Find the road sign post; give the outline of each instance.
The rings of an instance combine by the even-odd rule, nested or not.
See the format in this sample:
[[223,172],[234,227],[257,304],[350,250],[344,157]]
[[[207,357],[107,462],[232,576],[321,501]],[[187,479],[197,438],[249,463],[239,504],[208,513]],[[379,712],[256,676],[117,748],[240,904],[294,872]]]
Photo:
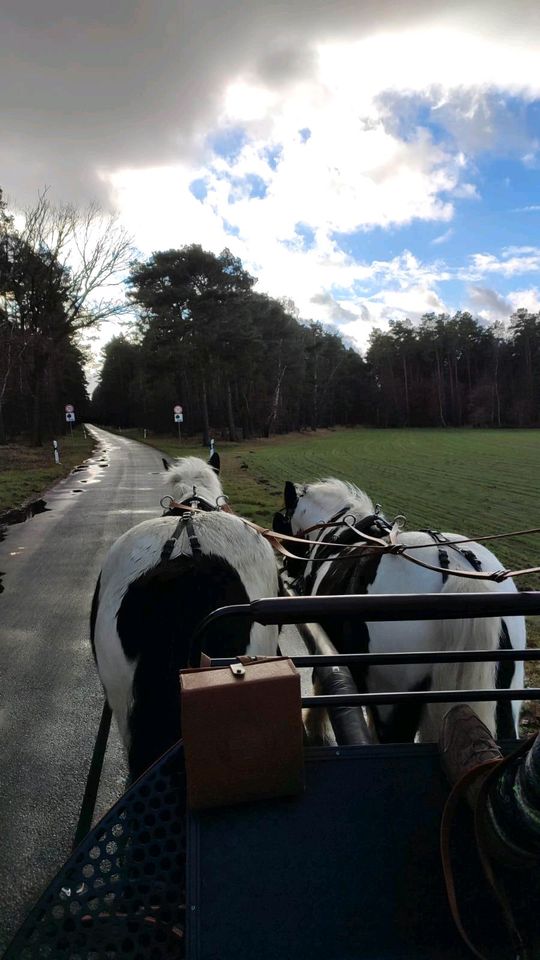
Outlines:
[[178,427],[178,434],[179,444],[181,441],[181,425],[183,421],[183,408],[180,404],[176,404],[173,409],[174,416],[174,420]]
[[70,435],[73,436],[73,429],[72,425],[75,421],[75,417],[74,406],[71,404],[65,404],[65,416],[66,422],[68,422],[70,426]]

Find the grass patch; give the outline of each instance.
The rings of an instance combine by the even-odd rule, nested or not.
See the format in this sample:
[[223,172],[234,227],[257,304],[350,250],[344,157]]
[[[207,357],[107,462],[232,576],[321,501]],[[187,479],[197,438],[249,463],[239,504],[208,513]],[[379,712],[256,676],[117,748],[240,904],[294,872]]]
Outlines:
[[43,447],[39,448],[23,443],[13,443],[0,447],[0,513],[19,507],[28,501],[40,495],[56,481],[69,473],[71,469],[90,455],[96,443],[91,436],[84,437],[82,427],[76,427],[72,436],[67,436],[59,440],[61,462],[58,466],[54,461],[52,441],[46,441]]

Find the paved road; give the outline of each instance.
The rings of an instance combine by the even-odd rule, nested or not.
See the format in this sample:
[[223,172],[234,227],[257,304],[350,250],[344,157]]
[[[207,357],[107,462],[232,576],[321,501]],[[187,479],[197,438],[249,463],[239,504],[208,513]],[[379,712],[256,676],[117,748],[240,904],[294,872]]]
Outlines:
[[[88,623],[91,599],[98,574],[108,547],[120,534],[138,522],[160,514],[159,500],[163,494],[161,454],[156,450],[92,427],[99,442],[93,457],[45,495],[48,511],[24,523],[4,528],[5,538],[0,546],[0,698],[0,954],[18,925],[70,852],[103,701],[90,648]],[[112,726],[96,813],[101,816],[123,792],[127,772],[118,734]],[[306,652],[294,627],[281,632],[281,647],[289,654]]]
[[[127,528],[160,512],[159,500],[162,495],[160,452],[92,427],[100,442],[91,461],[46,494],[48,511],[25,523],[4,528],[5,538],[0,544],[0,578],[4,587],[0,599],[0,954],[24,914],[68,855],[102,706],[102,694],[95,670],[88,637],[89,608],[97,575],[108,547]],[[121,793],[125,782],[125,766],[116,731],[113,732],[106,762],[100,804],[102,813]]]

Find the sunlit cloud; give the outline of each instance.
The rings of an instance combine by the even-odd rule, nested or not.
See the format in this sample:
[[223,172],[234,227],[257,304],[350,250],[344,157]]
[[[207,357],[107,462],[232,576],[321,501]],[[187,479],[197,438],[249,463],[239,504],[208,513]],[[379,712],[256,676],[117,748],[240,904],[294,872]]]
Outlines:
[[[502,149],[515,140],[516,160],[530,166],[539,149],[536,137],[530,137],[510,103],[511,97],[529,105],[540,93],[535,44],[509,48],[505,36],[486,36],[442,22],[436,26],[383,32],[338,42],[318,41],[297,50],[310,55],[282,59],[288,69],[279,70],[279,57],[259,70],[238,69],[224,86],[213,122],[199,138],[205,145],[196,159],[154,168],[118,168],[103,175],[144,256],[155,249],[197,242],[217,252],[227,245],[258,279],[258,289],[294,300],[303,316],[335,323],[364,345],[371,325],[397,317],[419,318],[423,312],[453,310],[468,304],[482,316],[509,313],[514,305],[509,293],[492,290],[491,283],[539,270],[540,252],[536,247],[464,250],[458,263],[432,256],[434,246],[455,250],[460,237],[455,214],[481,204],[486,185],[479,175],[475,156],[483,151]],[[398,254],[362,256],[362,239],[377,229],[393,237],[423,224],[439,227],[439,232],[425,239],[421,254],[410,237]],[[530,204],[518,209],[531,213],[540,206]]]

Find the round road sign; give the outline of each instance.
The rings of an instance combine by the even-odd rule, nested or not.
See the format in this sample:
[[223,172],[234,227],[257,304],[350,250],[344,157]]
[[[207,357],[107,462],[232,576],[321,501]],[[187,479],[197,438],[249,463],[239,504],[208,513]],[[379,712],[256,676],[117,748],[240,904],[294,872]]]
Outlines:
[[65,407],[65,412],[68,413],[73,413],[74,411],[74,406],[70,404],[66,404]]
[[183,410],[182,406],[177,404],[177,405],[174,406],[174,413],[176,414],[180,414],[184,411]]

